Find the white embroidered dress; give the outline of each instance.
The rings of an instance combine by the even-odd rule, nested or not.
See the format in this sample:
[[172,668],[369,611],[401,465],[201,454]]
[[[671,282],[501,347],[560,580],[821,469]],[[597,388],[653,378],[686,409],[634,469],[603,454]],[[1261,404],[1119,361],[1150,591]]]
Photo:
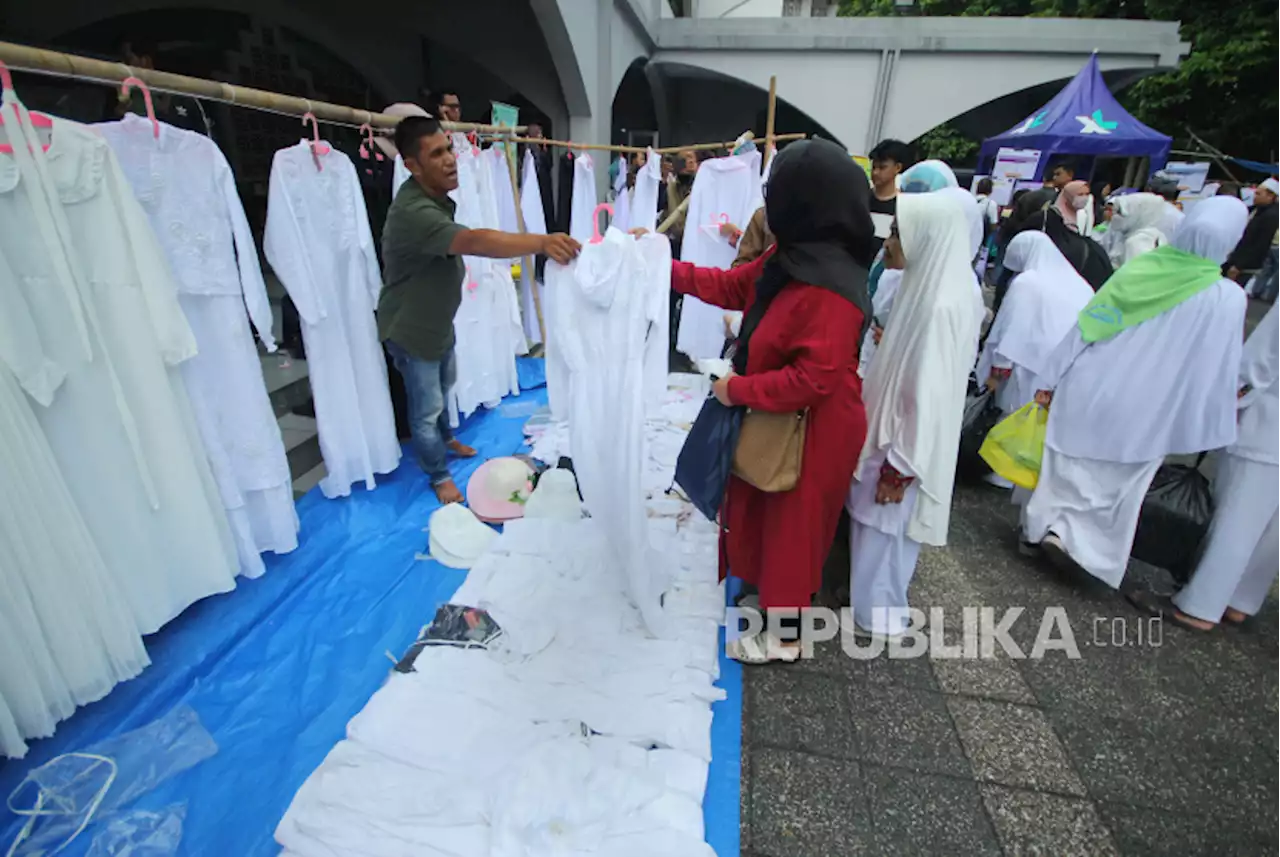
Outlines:
[[301,317],[322,453],[328,473],[319,485],[327,498],[349,495],[352,485],[362,480],[369,489],[375,488],[375,475],[394,471],[401,455],[389,393],[385,361],[373,314],[382,284],[364,201],[355,169],[347,155],[332,149],[319,156],[319,170],[307,141],[276,152],[272,165],[264,245],[265,255],[291,297]]
[[[16,281],[4,258],[0,255],[0,486],[0,622],[0,748],[0,756],[25,756],[25,739],[51,735],[57,722],[73,713],[75,707],[104,697],[115,684],[139,673],[149,663],[134,616],[102,559],[73,500],[33,411],[50,400],[62,372],[45,354],[24,300],[11,285]],[[0,162],[0,184],[17,172],[16,164]]]
[[297,547],[298,521],[293,501],[290,471],[245,309],[269,352],[277,350],[271,331],[272,315],[255,247],[226,157],[209,137],[161,123],[157,140],[150,120],[131,114],[121,121],[94,126],[112,147],[165,252],[179,289],[178,300],[196,338],[198,354],[182,364],[182,373],[237,546],[242,573],[253,578],[264,573],[261,551],[288,552]]
[[[0,284],[13,302],[23,304],[48,361],[36,415],[64,479],[112,578],[120,588],[142,634],[154,632],[196,600],[234,588],[237,560],[225,516],[177,365],[195,355],[195,340],[178,304],[176,287],[163,253],[108,144],[85,126],[54,118],[49,151],[44,153],[25,119],[20,126],[32,137],[13,147],[18,169],[9,168],[0,184],[0,250],[13,274]],[[14,135],[16,98],[5,93],[6,134]]]

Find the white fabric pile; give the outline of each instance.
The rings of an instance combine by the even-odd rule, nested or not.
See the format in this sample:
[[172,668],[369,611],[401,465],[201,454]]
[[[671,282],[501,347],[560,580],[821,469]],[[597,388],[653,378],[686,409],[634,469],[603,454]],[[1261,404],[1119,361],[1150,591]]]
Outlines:
[[701,806],[710,758],[711,703],[724,695],[712,684],[718,676],[716,637],[723,601],[716,577],[716,529],[681,503],[660,499],[648,505],[649,532],[671,583],[663,606],[673,633],[661,641],[648,635],[620,575],[601,574],[612,556],[600,522],[530,519],[511,521],[451,600],[485,608],[505,631],[492,650],[427,647],[409,674],[395,674],[348,726],[347,735],[302,786],[275,833],[287,857],[388,857],[411,854],[438,857],[574,855],[713,857],[704,840]]

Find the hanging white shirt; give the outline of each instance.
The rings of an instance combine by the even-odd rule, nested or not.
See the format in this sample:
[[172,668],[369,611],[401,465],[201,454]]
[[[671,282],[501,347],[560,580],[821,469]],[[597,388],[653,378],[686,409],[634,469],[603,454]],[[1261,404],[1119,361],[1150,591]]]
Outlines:
[[[691,192],[682,242],[681,260],[701,266],[729,269],[738,251],[719,231],[721,223],[746,224],[759,205],[761,197],[760,152],[754,151],[745,154],[707,160],[700,165]],[[719,358],[724,345],[723,310],[705,303],[692,296],[685,296],[683,301],[676,348],[693,359]]]
[[346,155],[332,148],[319,157],[321,168],[317,169],[308,140],[276,152],[272,164],[264,242],[266,256],[293,301],[301,318],[321,449],[328,474],[319,484],[326,497],[346,496],[355,482],[363,481],[368,489],[376,487],[375,475],[389,473],[397,467],[401,455],[388,388],[386,365],[373,314],[382,283],[363,197],[354,166]]
[[151,121],[131,113],[122,120],[93,126],[111,145],[164,250],[178,286],[179,302],[196,338],[198,354],[182,364],[183,377],[236,543],[243,574],[254,578],[264,573],[261,551],[287,552],[296,548],[298,524],[289,469],[279,427],[265,387],[261,364],[245,314],[246,308],[268,352],[277,350],[272,334],[272,314],[253,239],[226,159],[210,137],[161,123],[157,139]]
[[[62,473],[75,475],[67,484],[109,572],[124,595],[141,633],[153,633],[196,600],[234,588],[238,563],[222,505],[177,365],[195,355],[196,342],[180,307],[172,274],[152,229],[105,140],[85,126],[54,117],[49,152],[45,153],[25,117],[3,126],[15,152],[0,162],[0,251],[14,274],[2,286],[24,305],[47,352],[35,412]],[[11,90],[4,93],[5,116],[24,110]]]

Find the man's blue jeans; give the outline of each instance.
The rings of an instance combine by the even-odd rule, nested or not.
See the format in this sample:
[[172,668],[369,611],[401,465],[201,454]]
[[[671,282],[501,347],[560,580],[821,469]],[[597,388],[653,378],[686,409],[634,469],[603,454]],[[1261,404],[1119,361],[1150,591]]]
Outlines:
[[452,348],[439,361],[428,361],[413,356],[391,340],[384,342],[404,380],[408,402],[409,420],[413,445],[421,468],[430,477],[433,487],[452,478],[447,466],[447,444],[453,437],[448,421],[447,396],[456,382],[456,359]]

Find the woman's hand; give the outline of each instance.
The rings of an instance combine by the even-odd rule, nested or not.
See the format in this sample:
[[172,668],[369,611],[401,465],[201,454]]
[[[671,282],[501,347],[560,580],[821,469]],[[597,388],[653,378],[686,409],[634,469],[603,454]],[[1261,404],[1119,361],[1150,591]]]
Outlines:
[[876,491],[875,502],[880,505],[901,503],[905,497],[905,493],[908,482],[892,478],[882,474],[878,482]]
[[886,461],[881,467],[879,480],[877,484],[875,502],[880,505],[891,504],[898,504],[903,501],[907,487],[912,481],[912,477],[905,476]]
[[872,332],[874,344],[878,346],[880,345],[884,332],[884,327],[877,325],[873,325]]
[[735,404],[731,399],[729,393],[729,381],[734,377],[734,373],[730,372],[729,374],[714,381],[712,385],[712,391],[718,401],[727,407],[731,407]]
[[636,237],[641,237],[649,233],[649,229],[642,227],[638,227],[627,230],[629,234]]
[[1053,397],[1053,391],[1047,390],[1038,390],[1035,394],[1035,400],[1036,404],[1048,410],[1051,405]]

